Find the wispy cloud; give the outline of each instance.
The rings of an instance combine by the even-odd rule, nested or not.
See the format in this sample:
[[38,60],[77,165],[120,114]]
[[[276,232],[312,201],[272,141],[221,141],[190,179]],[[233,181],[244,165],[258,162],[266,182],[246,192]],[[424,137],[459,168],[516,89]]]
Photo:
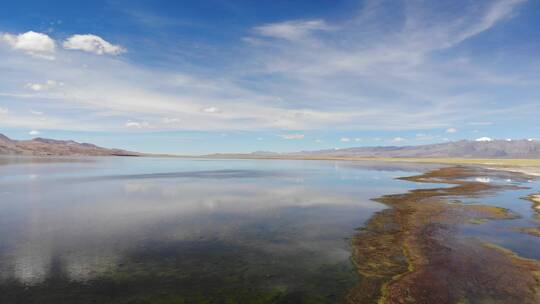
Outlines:
[[294,133],[292,134],[284,134],[280,136],[284,139],[291,140],[299,139],[303,139],[305,136],[304,134]]
[[134,121],[129,121],[124,124],[124,126],[127,128],[137,128],[135,129],[149,128],[151,127],[149,123],[144,121],[140,122]]
[[332,29],[324,20],[296,20],[294,21],[286,21],[284,22],[267,24],[255,27],[254,30],[257,34],[268,37],[279,38],[290,40],[296,40],[300,39],[305,38],[314,32],[319,31],[324,31]]
[[[208,66],[187,67],[175,70],[149,67],[118,56],[94,56],[98,54],[119,55],[126,50],[119,45],[91,34],[71,36],[57,47],[55,43],[63,38],[31,32],[20,34],[3,34],[0,44],[0,96],[9,96],[7,107],[26,105],[25,113],[16,109],[1,124],[29,128],[26,124],[33,118],[35,129],[88,127],[92,129],[122,130],[128,128],[140,130],[278,130],[282,132],[304,132],[299,130],[327,129],[350,130],[397,130],[446,129],[494,119],[510,112],[533,113],[522,109],[534,109],[538,90],[524,97],[512,97],[518,105],[505,103],[499,91],[521,85],[526,75],[511,75],[484,65],[451,50],[464,42],[492,29],[517,14],[522,0],[500,0],[456,7],[448,10],[436,9],[406,2],[401,19],[395,20],[385,17],[393,1],[365,6],[354,18],[337,22],[321,19],[285,20],[246,29],[246,37],[259,42],[247,45],[238,58],[218,58],[224,62],[232,61],[227,70]],[[28,107],[41,111],[40,105],[47,105],[46,113],[57,113],[40,120],[28,113]],[[57,59],[52,61],[34,59],[26,54],[47,54]],[[282,135],[291,139],[303,139],[303,133]],[[529,86],[534,89],[540,86],[529,77]],[[53,79],[64,86],[48,84],[47,79]],[[499,102],[496,106],[485,107],[488,103]]]

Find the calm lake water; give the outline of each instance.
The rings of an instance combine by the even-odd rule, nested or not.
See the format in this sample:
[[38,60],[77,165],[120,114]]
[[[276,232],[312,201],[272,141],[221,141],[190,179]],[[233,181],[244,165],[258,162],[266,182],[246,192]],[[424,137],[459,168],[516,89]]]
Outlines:
[[[394,178],[415,174],[433,167],[377,163],[314,161],[229,160],[203,160],[156,158],[117,158],[63,159],[0,158],[0,303],[339,303],[358,277],[350,261],[349,239],[372,215],[386,207],[370,200],[385,194],[401,193],[414,188],[437,186],[398,180]],[[540,239],[511,230],[511,220],[501,224],[472,225],[463,229],[468,233],[508,246],[526,256],[540,258]],[[514,223],[533,226],[531,203],[518,198],[534,190],[509,191],[481,201],[506,206],[523,216]],[[535,189],[540,189],[538,182],[522,182]]]

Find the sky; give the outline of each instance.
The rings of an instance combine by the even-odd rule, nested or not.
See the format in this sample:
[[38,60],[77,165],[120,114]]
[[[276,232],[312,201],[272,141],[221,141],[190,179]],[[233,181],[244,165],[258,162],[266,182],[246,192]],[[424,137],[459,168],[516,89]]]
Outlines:
[[16,139],[40,137],[74,140],[144,152],[195,154],[223,152],[275,151],[279,152],[363,146],[414,145],[484,137],[505,139],[540,138],[540,1],[526,0],[460,1],[308,0],[288,1],[208,0],[186,1],[19,1],[3,2],[0,12],[0,133]]

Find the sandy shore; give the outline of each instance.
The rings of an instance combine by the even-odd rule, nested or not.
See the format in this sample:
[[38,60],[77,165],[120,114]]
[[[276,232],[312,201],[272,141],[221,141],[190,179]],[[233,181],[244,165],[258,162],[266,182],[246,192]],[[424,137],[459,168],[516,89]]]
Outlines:
[[512,172],[521,173],[527,175],[536,177],[540,177],[540,167],[529,167],[515,166],[513,167],[487,167],[488,169],[501,170]]

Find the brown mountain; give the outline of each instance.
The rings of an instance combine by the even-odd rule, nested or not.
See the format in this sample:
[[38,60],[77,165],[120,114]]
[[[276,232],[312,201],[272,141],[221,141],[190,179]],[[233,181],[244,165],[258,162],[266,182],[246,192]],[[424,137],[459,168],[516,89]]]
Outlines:
[[117,149],[110,149],[101,147],[87,143],[80,143],[70,140],[57,140],[42,138],[36,138],[29,140],[13,140],[2,134],[0,134],[0,155],[15,155],[54,156],[139,156],[143,154]]
[[429,158],[502,158],[529,159],[540,159],[540,140],[531,140],[523,139],[521,140],[495,140],[479,141],[463,140],[459,141],[425,145],[409,146],[360,147],[313,151],[305,151],[291,154],[295,155],[318,156],[347,157],[364,157]]

